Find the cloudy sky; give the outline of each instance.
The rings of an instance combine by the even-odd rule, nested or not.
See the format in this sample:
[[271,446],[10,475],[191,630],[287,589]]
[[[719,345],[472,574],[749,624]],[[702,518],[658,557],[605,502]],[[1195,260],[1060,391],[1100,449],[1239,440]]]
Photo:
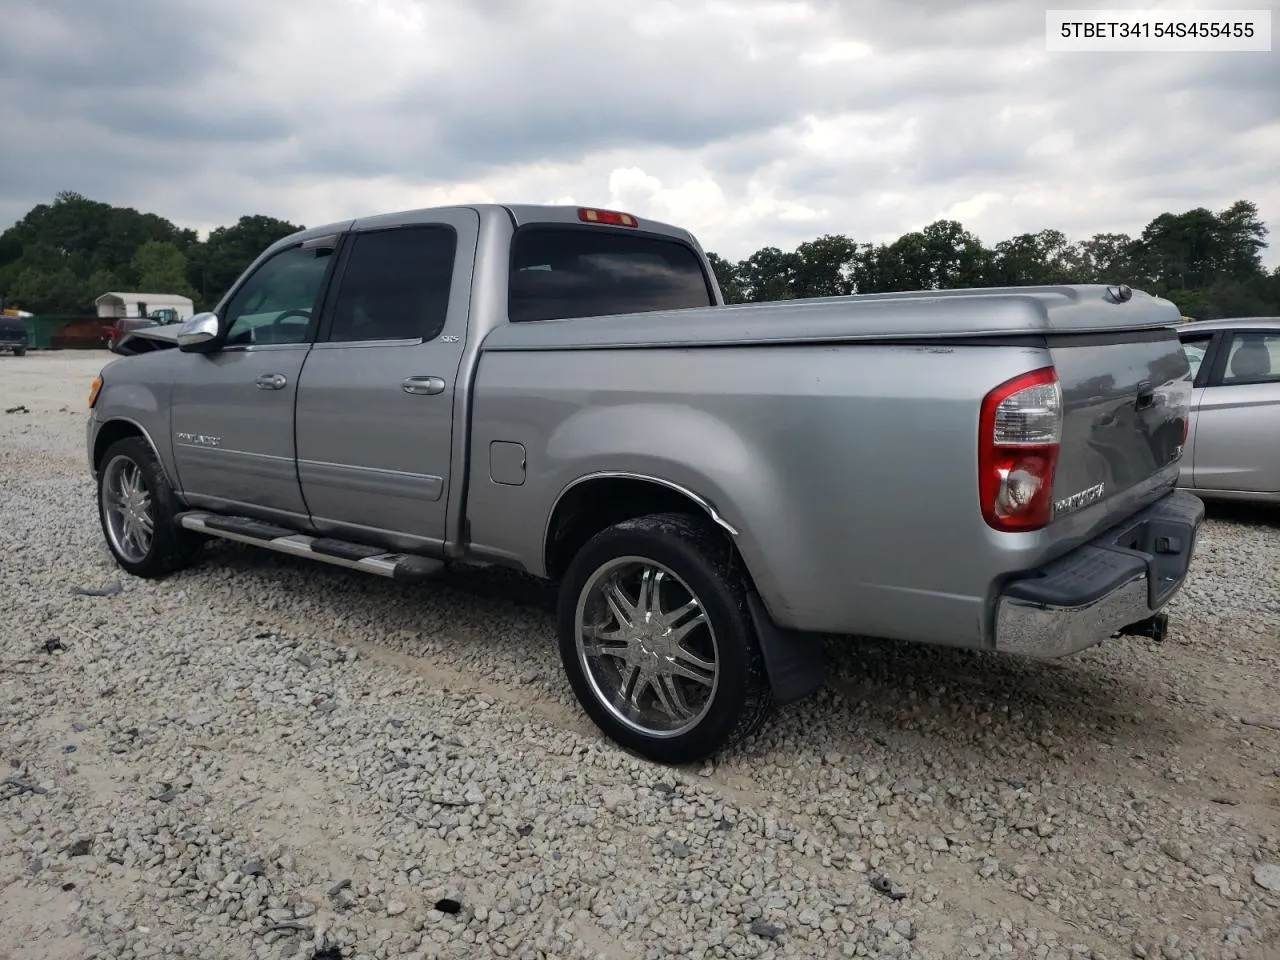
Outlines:
[[[951,0],[537,0],[0,0],[0,228],[62,189],[157,213],[202,231],[249,213],[266,213],[309,225],[350,215],[473,200],[594,203],[688,225],[710,249],[737,259],[768,243],[786,248],[828,231],[881,242],[941,217],[957,218],[987,242],[1050,225],[1078,238],[1100,231],[1137,232],[1155,214],[1248,199],[1258,203],[1274,237],[1266,262],[1280,263],[1280,53],[1046,54],[1043,3]],[[1062,3],[1051,6],[1223,8],[1264,3]]]

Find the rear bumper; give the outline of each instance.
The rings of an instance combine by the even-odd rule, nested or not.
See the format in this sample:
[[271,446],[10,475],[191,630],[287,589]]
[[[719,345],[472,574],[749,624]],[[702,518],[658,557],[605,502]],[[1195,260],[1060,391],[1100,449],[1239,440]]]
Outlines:
[[1169,601],[1183,584],[1195,549],[1198,531],[1204,517],[1203,501],[1186,491],[1176,490],[1104,534],[1039,569],[1006,583],[997,601],[995,615],[996,649],[1006,652],[1049,659],[1069,655],[1102,642],[1128,626],[1157,614]]

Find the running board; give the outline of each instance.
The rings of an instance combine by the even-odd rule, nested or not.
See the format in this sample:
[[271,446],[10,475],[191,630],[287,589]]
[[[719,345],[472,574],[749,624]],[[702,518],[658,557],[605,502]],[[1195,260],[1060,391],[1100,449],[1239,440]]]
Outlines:
[[176,518],[181,526],[188,530],[233,541],[246,543],[278,552],[366,572],[401,581],[419,581],[433,578],[444,569],[443,561],[418,555],[389,552],[379,548],[336,539],[302,534],[268,523],[247,518],[226,516],[196,511],[180,513]]

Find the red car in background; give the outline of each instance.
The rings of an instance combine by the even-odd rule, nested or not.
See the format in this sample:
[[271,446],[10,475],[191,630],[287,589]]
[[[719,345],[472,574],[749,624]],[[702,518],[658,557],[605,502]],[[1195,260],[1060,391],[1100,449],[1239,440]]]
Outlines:
[[53,349],[98,348],[109,345],[112,329],[112,320],[92,317],[68,320],[56,329],[50,339],[50,345]]
[[108,339],[106,344],[111,351],[115,352],[118,343],[125,333],[148,327],[166,325],[180,321],[177,311],[171,308],[162,308],[150,312],[147,317],[124,318],[104,321],[109,327]]

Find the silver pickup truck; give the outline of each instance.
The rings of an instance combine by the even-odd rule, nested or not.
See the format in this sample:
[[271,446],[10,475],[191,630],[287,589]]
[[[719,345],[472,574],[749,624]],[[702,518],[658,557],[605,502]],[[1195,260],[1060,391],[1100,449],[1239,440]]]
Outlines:
[[304,230],[265,250],[211,314],[128,335],[91,390],[87,443],[106,542],[121,567],[139,577],[160,577],[193,562],[212,536],[403,580],[429,579],[451,563],[501,564],[559,583],[558,634],[564,669],[585,711],[614,740],[661,763],[701,759],[755,731],[772,705],[806,696],[823,684],[823,635],[865,635],[1044,657],[1068,655],[1121,633],[1158,636],[1193,554],[1204,505],[1176,486],[1192,388],[1173,305],[1120,285],[939,291],[725,306],[704,252],[686,230],[616,212],[570,207],[475,205],[376,216]]

